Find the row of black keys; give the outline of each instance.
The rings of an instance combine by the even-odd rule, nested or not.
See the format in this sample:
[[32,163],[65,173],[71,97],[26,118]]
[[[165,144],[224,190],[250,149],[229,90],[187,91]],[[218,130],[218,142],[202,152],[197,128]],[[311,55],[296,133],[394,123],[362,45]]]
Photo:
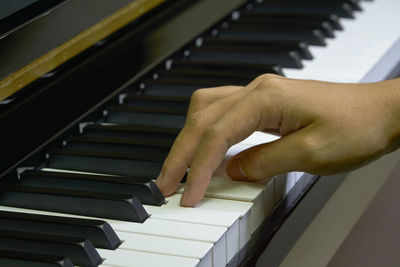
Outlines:
[[95,248],[116,249],[121,242],[118,237],[109,224],[101,220],[96,220],[50,216],[16,212],[0,211],[0,265],[3,266],[33,267],[31,266],[50,267],[63,266],[67,267],[76,265],[85,266],[97,266],[103,261]]
[[[240,18],[233,17],[214,29],[213,33],[203,37],[197,45],[190,45],[186,48],[185,57],[174,57],[172,68],[158,71],[155,77],[143,80],[141,94],[137,95],[137,89],[129,90],[122,95],[123,104],[107,108],[102,119],[84,128],[81,134],[68,137],[64,145],[49,152],[49,158],[42,167],[109,174],[113,176],[56,173],[33,170],[23,172],[18,185],[3,187],[0,204],[41,210],[45,210],[138,222],[143,222],[148,216],[141,203],[160,206],[165,200],[152,180],[157,176],[176,135],[183,126],[190,96],[195,89],[226,84],[244,85],[260,74],[267,73],[282,74],[281,67],[302,68],[302,60],[313,59],[307,45],[325,45],[325,38],[334,38],[334,31],[341,29],[338,17],[352,18],[353,12],[360,9],[357,0],[334,0],[330,1],[302,0],[285,0],[278,3],[268,2],[250,4],[240,11]],[[8,214],[2,213],[0,224],[2,244],[8,244],[0,248],[0,260],[34,262],[46,263],[50,266],[69,266],[73,263],[84,266],[94,266],[102,261],[93,247],[114,248],[121,242],[110,227],[102,221],[88,221],[64,219],[60,222],[54,217],[28,218],[31,214],[16,218]]]

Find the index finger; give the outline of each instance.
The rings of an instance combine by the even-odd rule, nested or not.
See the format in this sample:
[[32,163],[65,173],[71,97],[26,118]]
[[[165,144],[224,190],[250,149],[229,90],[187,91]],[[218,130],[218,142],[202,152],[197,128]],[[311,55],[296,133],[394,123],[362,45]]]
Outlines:
[[[259,91],[253,91],[235,105],[216,122],[206,130],[202,138],[192,161],[185,188],[181,201],[181,206],[193,206],[199,202],[204,195],[213,174],[216,169],[222,161],[229,147],[238,142],[243,140],[255,131],[266,128],[279,128],[280,116],[279,104],[273,102],[267,97],[259,93]],[[267,123],[262,122],[262,114],[269,114]]]
[[[164,195],[168,195],[173,194],[176,190],[178,185],[190,164],[192,158],[199,142],[204,128],[213,121],[230,106],[230,102],[235,100],[226,101],[223,105],[208,107],[214,102],[220,99],[239,91],[242,87],[226,86],[224,87],[210,88],[197,91],[196,97],[192,97],[190,104],[186,123],[176,139],[166,159],[165,160],[160,174],[156,181],[157,184]],[[209,107],[207,113],[210,115],[199,117],[200,113],[206,109]]]

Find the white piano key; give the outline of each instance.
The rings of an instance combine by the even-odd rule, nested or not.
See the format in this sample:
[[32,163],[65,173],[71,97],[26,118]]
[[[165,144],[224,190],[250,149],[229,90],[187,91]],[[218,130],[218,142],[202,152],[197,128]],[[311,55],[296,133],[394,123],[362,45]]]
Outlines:
[[[123,249],[140,251],[171,255],[174,256],[187,257],[194,258],[200,260],[205,259],[211,263],[212,263],[212,258],[211,258],[213,243],[188,240],[167,237],[153,236],[135,233],[131,233],[116,231],[116,233],[122,242],[119,247],[119,249]],[[210,257],[209,261],[205,258]]]
[[[218,198],[232,200],[253,202],[259,197],[260,197],[263,191],[266,186],[263,184],[244,182],[232,181],[228,178],[223,177],[214,175],[206,191],[205,196],[212,198]],[[183,184],[178,191],[179,193],[183,192]]]
[[[368,82],[381,80],[389,73],[380,73],[380,75],[372,75],[371,70],[383,59],[386,52],[398,41],[399,36],[398,25],[400,25],[400,16],[397,15],[400,8],[400,3],[396,0],[376,0],[378,1],[362,2],[364,12],[357,12],[355,20],[349,19],[341,19],[344,31],[337,31],[337,35],[335,39],[327,40],[327,47],[311,47],[310,50],[314,56],[313,60],[304,62],[304,68],[300,70],[288,69],[283,70],[286,76],[293,78],[314,79],[337,82]],[[395,53],[391,56],[395,56],[399,59],[399,53]]]
[[294,179],[296,179],[296,183],[300,180],[304,173],[305,172],[294,172],[296,178]]
[[[253,204],[248,202],[242,201],[230,200],[215,198],[205,197],[197,204],[196,204],[195,208],[190,208],[193,210],[209,210],[223,212],[233,213],[237,214],[241,216],[245,214],[249,211]],[[166,198],[168,202],[165,206],[168,207],[179,207],[179,203],[181,198],[181,194],[176,194]]]
[[276,176],[275,179],[275,187],[274,198],[276,203],[278,203],[283,200],[283,199],[296,184],[297,182],[297,177],[300,173],[301,175],[304,173],[300,172],[296,173],[297,172],[292,172],[285,174]]
[[268,182],[264,189],[263,193],[261,209],[263,210],[263,215],[266,217],[270,215],[273,210],[279,203],[277,202],[275,202],[275,177],[269,182]]
[[148,213],[151,214],[151,218],[170,220],[177,221],[196,223],[208,225],[223,226],[230,227],[235,221],[239,219],[240,214],[237,212],[232,212],[226,211],[223,213],[218,213],[213,210],[207,209],[201,207],[197,208],[193,208],[181,207],[179,203],[181,195],[177,194],[167,198],[166,197],[167,203],[161,206],[157,206],[143,205]]
[[[109,223],[114,230],[118,232],[122,232],[142,234],[146,235],[180,239],[211,243],[213,244],[212,253],[212,261],[214,267],[225,266],[226,264],[226,234],[227,228],[223,227],[188,223],[175,221],[154,219],[150,218],[143,223],[137,223],[99,218]],[[100,219],[91,217],[68,214],[63,214],[52,212],[41,211],[3,206],[0,206],[0,210],[23,212],[37,214],[41,214],[53,216],[63,216],[80,218]]]
[[[253,205],[251,202],[238,201],[214,198],[205,197],[197,204],[195,208],[189,209],[189,211],[198,211],[200,210],[210,212],[210,214],[215,213],[223,217],[235,215],[239,222],[229,229],[227,233],[227,252],[228,250],[227,261],[229,262],[239,249],[245,245],[250,238],[251,234],[251,209]],[[174,207],[188,212],[188,209],[179,207],[181,196],[180,194],[176,194],[167,198],[168,202],[165,207]],[[219,217],[215,216],[207,217],[213,223]],[[229,249],[229,244],[235,245],[235,249]],[[162,207],[161,206],[160,209],[167,210]]]
[[192,267],[196,266],[200,262],[197,259],[160,254],[130,250],[120,249],[115,250],[97,249],[101,257],[105,259],[101,266],[109,266],[132,267],[155,266],[185,267]]
[[296,181],[296,174],[292,172],[287,174],[286,175],[286,180],[285,195],[289,193],[289,192],[293,187],[294,185],[295,187]]
[[213,266],[213,257],[212,248],[204,257],[199,259],[199,264],[195,267],[206,267]]
[[285,194],[286,188],[287,178],[286,180],[286,175],[279,175],[275,177],[274,192],[274,201],[277,203],[279,203],[283,198]]
[[[222,258],[222,254],[221,252],[225,250],[225,254],[226,252],[225,243],[221,242],[217,242],[214,244],[213,251],[213,266],[226,266],[226,262],[223,260],[226,256],[226,253],[224,258],[223,256]],[[225,237],[224,241],[227,242]],[[215,254],[219,252],[221,254]]]
[[226,154],[226,157],[231,157],[244,150],[250,147],[257,145],[274,141],[280,138],[279,136],[274,135],[267,133],[266,133],[259,131],[255,131],[255,132],[245,139],[229,148]]
[[50,168],[43,168],[39,170],[44,171],[57,172],[66,173],[81,174],[92,175],[96,175],[113,176],[118,177],[118,175],[107,174],[101,173],[88,172],[78,171],[62,169]]
[[198,241],[203,242],[208,242],[213,244],[212,261],[214,267],[226,265],[226,231],[229,230],[225,227],[221,227],[197,224],[186,223],[173,221],[153,219],[149,218],[142,224],[127,222],[106,220],[111,225],[113,229],[119,232],[138,233],[166,237]]
[[[253,233],[260,225],[276,204],[274,197],[274,178],[267,185],[256,183],[232,181],[224,175],[224,177],[218,176],[213,177],[207,189],[205,196],[211,198],[219,198],[229,200],[245,201],[253,203],[253,206],[250,211],[251,221],[250,232]],[[183,190],[183,184],[178,191],[180,194]],[[243,246],[243,242],[241,242],[241,247]]]
[[[167,198],[167,203],[159,207],[155,206],[143,205],[150,215],[151,213],[151,218],[155,219],[175,221],[206,225],[220,226],[226,228],[227,230],[225,234],[226,238],[226,264],[239,252],[240,240],[239,236],[240,232],[239,228],[240,222],[239,224],[240,217],[245,214],[241,211],[222,210],[208,209],[203,206],[196,208],[187,208],[179,206],[180,194]],[[223,200],[213,199],[212,202],[220,202]],[[229,205],[231,203],[224,203]]]

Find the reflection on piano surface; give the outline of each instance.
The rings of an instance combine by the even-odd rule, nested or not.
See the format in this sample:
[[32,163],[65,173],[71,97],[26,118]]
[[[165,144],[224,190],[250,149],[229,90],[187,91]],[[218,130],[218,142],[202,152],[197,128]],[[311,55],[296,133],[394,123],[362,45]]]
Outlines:
[[[370,2],[354,0],[245,1],[219,12],[210,26],[204,23],[195,33],[186,34],[175,45],[178,50],[167,47],[163,53],[142,49],[151,41],[168,42],[167,34],[170,26],[166,21],[166,15],[173,23],[172,8],[176,3],[138,24],[128,26],[69,62],[57,68],[52,77],[40,79],[10,102],[5,101],[1,122],[11,121],[14,117],[26,118],[22,111],[33,112],[35,106],[47,100],[65,98],[50,110],[58,112],[65,108],[71,114],[60,114],[63,120],[54,125],[54,114],[48,114],[50,118],[43,116],[43,109],[32,115],[29,127],[22,128],[33,132],[20,133],[15,125],[3,130],[5,137],[42,134],[49,139],[29,143],[30,149],[27,153],[1,164],[0,229],[0,263],[15,266],[153,266],[237,266],[254,264],[260,244],[265,245],[316,178],[308,174],[292,173],[273,178],[267,185],[231,181],[222,174],[214,177],[203,201],[195,209],[179,207],[180,194],[164,199],[153,180],[157,176],[175,137],[183,126],[190,96],[197,88],[229,84],[244,85],[261,73],[273,73],[295,77],[356,82],[385,78],[390,72],[390,67],[376,75],[374,67],[398,42],[396,32],[389,29],[378,34],[379,27],[396,22],[394,8],[396,0],[377,0]],[[347,39],[362,41],[372,37],[359,30],[366,26],[362,24],[383,11],[388,11],[388,20],[374,21],[374,31],[367,34],[384,38],[382,46],[375,49],[374,54],[363,60],[351,59],[347,51],[358,51],[363,58],[369,51],[343,44]],[[230,154],[273,137],[261,133],[257,133],[231,148]],[[180,23],[184,22],[191,9],[181,3]],[[359,66],[356,74],[346,73],[346,66]],[[46,134],[36,128],[35,123],[49,128]],[[341,61],[346,62],[343,69],[329,65]],[[150,25],[153,31],[147,37],[143,33]],[[195,12],[207,10],[198,3]],[[398,64],[392,57],[387,64]],[[5,145],[8,154],[13,145]],[[225,1],[219,0],[217,6],[223,6]]]

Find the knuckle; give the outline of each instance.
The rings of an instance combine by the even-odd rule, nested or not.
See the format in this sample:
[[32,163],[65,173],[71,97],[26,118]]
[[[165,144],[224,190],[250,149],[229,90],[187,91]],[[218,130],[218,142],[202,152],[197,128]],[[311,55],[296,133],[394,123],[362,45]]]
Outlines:
[[285,79],[283,79],[279,76],[271,74],[264,74],[260,77],[264,77],[263,78],[254,89],[254,90],[257,94],[261,94],[265,97],[276,97],[281,98],[280,96],[286,95],[284,90],[286,86],[285,85]]
[[274,74],[268,73],[263,74],[259,75],[256,79],[262,81],[263,81],[274,79],[279,79],[281,76]]
[[279,78],[275,76],[273,77],[269,77],[265,79],[262,80],[257,88],[260,89],[268,89],[269,91],[278,89],[280,91],[283,86],[283,84],[282,79]]
[[193,92],[190,101],[190,106],[193,108],[197,108],[202,107],[209,102],[210,94],[210,90],[205,88],[206,89],[198,89]]
[[193,92],[191,97],[193,101],[194,100],[201,99],[203,97],[205,96],[203,95],[206,95],[208,90],[205,88],[201,88],[203,89],[198,89]]

